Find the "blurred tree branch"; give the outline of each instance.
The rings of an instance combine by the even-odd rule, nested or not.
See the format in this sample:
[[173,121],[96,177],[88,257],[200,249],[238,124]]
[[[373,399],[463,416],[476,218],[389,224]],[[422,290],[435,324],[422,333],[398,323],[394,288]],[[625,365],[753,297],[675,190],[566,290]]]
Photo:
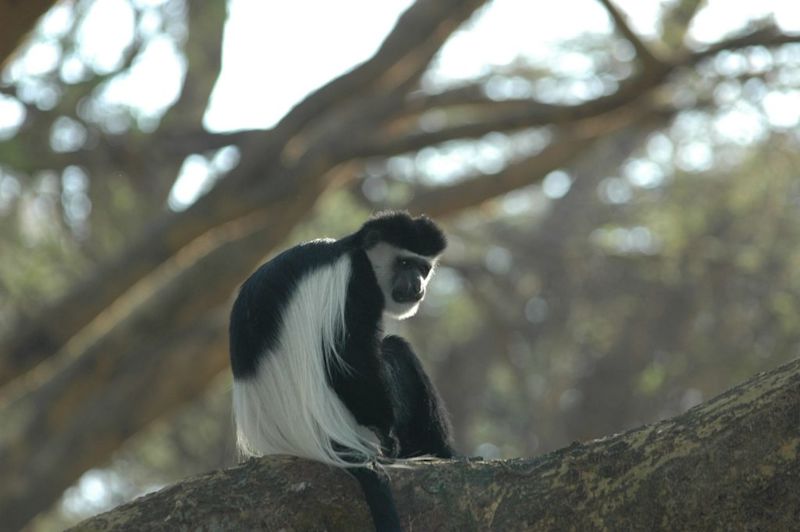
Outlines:
[[650,48],[630,26],[627,21],[626,17],[616,6],[611,0],[598,0],[607,11],[614,25],[623,38],[631,44],[635,51],[636,57],[646,74],[652,72],[657,72],[663,68],[662,62]]
[[[795,361],[769,373],[759,375],[683,415],[582,445],[578,443],[536,458],[501,461],[434,461],[390,472],[400,513],[409,531],[419,528],[444,530],[589,529],[643,530],[662,529],[792,529],[796,523],[800,482],[800,440],[796,429],[800,423],[800,361]],[[342,472],[316,463],[285,457],[267,457],[180,483],[80,523],[72,530],[89,532],[121,529],[189,529],[212,526],[224,530],[256,529],[349,530],[369,528],[369,516],[357,483]]]
[[705,0],[678,0],[665,8],[665,12],[662,16],[660,32],[662,40],[669,49],[676,49],[684,47],[684,40],[692,21],[698,12],[705,4]]
[[755,46],[775,47],[800,42],[800,34],[784,34],[777,26],[770,25],[714,43],[698,51],[689,51],[678,54],[677,62],[683,66],[692,66],[723,51],[730,51]]
[[43,14],[56,3],[55,0],[29,0],[20,2],[16,0],[0,0],[0,68],[4,67],[14,51]]

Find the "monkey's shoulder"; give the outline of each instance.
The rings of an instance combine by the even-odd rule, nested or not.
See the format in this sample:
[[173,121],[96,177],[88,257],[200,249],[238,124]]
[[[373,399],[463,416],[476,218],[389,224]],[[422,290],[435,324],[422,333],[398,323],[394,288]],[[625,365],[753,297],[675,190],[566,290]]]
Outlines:
[[291,301],[296,288],[310,274],[320,268],[333,263],[341,257],[345,251],[335,240],[327,239],[307,242],[291,248],[277,255],[259,267],[242,285],[231,312],[230,329],[230,345],[232,365],[235,377],[244,377],[254,374],[258,359],[267,351],[275,347],[279,341],[282,328],[284,311]]
[[340,258],[346,251],[335,239],[321,239],[303,243],[283,251],[259,267],[245,284],[261,285],[265,283],[283,286],[291,285],[310,272],[321,267],[331,264]]

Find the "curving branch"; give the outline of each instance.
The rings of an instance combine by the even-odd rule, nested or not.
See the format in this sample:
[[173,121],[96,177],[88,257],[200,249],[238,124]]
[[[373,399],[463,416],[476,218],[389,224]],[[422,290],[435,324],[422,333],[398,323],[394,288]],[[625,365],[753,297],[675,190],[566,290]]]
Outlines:
[[643,105],[631,109],[575,124],[561,132],[548,146],[534,156],[513,163],[494,176],[482,174],[468,177],[452,185],[426,189],[418,191],[405,207],[413,212],[422,212],[439,217],[445,217],[479,205],[489,200],[529,185],[541,182],[550,172],[566,166],[599,141],[623,130],[633,128],[649,128],[666,123],[678,112],[675,108],[660,109]]
[[432,59],[433,54],[430,48],[431,43],[441,44],[486,0],[417,0],[399,19],[376,53],[365,62],[314,91],[282,118],[269,135],[265,135],[254,148],[259,152],[265,152],[272,157],[279,155],[290,141],[308,124],[334,107],[352,101],[377,89],[385,90],[399,86],[405,86],[410,76],[402,74],[409,69],[413,72],[417,72]]
[[641,64],[645,72],[657,71],[664,67],[663,63],[648,46],[643,41],[629,25],[625,16],[616,6],[611,0],[598,0],[603,6],[609,14],[617,30],[622,36],[626,40],[632,45],[636,53],[636,58]]
[[679,66],[692,66],[723,51],[732,51],[754,46],[775,47],[789,44],[800,43],[800,34],[784,34],[775,26],[769,26],[723,40],[708,46],[702,50],[685,52],[679,55],[675,61]]
[[551,125],[568,125],[591,118],[598,117],[647,97],[650,86],[638,78],[625,84],[615,93],[576,105],[559,105],[545,104],[534,100],[499,102],[486,99],[479,110],[484,116],[478,120],[448,126],[432,131],[416,131],[400,135],[381,132],[376,134],[372,132],[356,137],[351,153],[357,157],[390,156],[418,150],[425,147],[457,139],[475,139],[495,131],[510,132],[527,128]]
[[696,15],[705,4],[705,0],[678,0],[665,7],[660,22],[660,32],[662,41],[671,49],[679,49],[684,47],[684,40],[690,26]]
[[555,140],[537,155],[512,164],[496,175],[482,175],[469,177],[452,185],[421,190],[404,207],[412,212],[425,213],[437,217],[446,217],[517,189],[540,182],[551,172],[568,164],[579,156],[599,138],[597,135],[583,136],[572,134],[566,134]]
[[702,50],[681,52],[669,60],[659,61],[658,68],[625,80],[614,93],[574,105],[554,105],[531,99],[494,100],[486,96],[481,85],[467,85],[432,95],[415,96],[406,103],[402,116],[406,118],[436,109],[460,108],[461,112],[474,117],[471,121],[450,125],[431,131],[416,131],[400,133],[381,131],[368,131],[354,140],[350,155],[354,157],[390,156],[418,150],[428,146],[456,139],[474,139],[495,131],[505,132],[546,125],[566,125],[602,115],[646,99],[677,70],[694,65],[723,51],[732,51],[756,45],[773,47],[800,42],[800,34],[783,34],[771,27],[721,41]]
[[0,33],[0,68],[5,67],[9,59],[28,33],[35,25],[41,16],[45,14],[50,7],[55,4],[55,0],[32,0],[21,2],[14,0],[0,0],[0,21],[3,21],[3,27]]
[[183,83],[177,100],[162,119],[162,126],[169,130],[175,130],[194,127],[201,124],[212,91],[221,68],[223,32],[227,15],[226,3],[220,2],[201,6],[186,3],[189,35],[183,48],[187,63],[186,78]]
[[[736,529],[789,530],[796,527],[800,476],[800,359],[768,373],[761,374],[682,415],[620,434],[583,444],[579,443],[536,458],[499,461],[427,461],[409,468],[391,469],[391,479],[401,516],[408,530],[683,530]],[[164,530],[210,528],[221,530],[369,530],[369,515],[356,482],[341,471],[317,463],[285,457],[269,457],[179,483],[87,520],[71,530],[91,532],[125,529]]]

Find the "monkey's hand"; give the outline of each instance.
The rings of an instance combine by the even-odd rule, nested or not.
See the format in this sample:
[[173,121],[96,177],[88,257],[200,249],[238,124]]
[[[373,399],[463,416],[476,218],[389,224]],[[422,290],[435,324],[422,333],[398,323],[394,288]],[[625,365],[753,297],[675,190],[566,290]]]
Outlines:
[[378,430],[373,430],[379,439],[381,447],[382,455],[387,458],[396,458],[400,452],[400,442],[393,429],[388,430],[390,431]]

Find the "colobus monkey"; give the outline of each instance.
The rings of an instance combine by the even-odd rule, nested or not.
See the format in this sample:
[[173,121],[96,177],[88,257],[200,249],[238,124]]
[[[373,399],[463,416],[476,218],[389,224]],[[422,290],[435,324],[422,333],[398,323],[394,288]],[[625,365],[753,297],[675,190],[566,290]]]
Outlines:
[[378,459],[430,455],[446,458],[454,456],[447,416],[438,395],[409,344],[397,336],[383,336],[382,316],[403,320],[417,313],[438,258],[447,244],[444,234],[427,216],[413,217],[400,211],[376,214],[356,232],[338,240],[320,239],[295,246],[264,264],[243,284],[232,310],[230,325],[230,350],[233,375],[233,403],[238,445],[243,455],[289,454],[348,468],[362,485],[378,530],[400,530],[399,522],[385,477],[367,467]]

